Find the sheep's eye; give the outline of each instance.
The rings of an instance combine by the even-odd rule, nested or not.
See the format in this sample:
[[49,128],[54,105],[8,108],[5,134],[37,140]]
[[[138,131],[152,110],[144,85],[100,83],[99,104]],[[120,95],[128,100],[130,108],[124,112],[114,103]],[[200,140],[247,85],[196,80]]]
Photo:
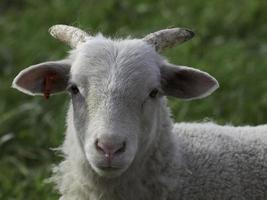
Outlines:
[[154,89],[150,92],[149,96],[152,98],[155,98],[157,95],[159,91],[157,90],[159,89]]
[[75,95],[79,93],[79,91],[78,87],[74,84],[70,84],[67,89],[71,94]]

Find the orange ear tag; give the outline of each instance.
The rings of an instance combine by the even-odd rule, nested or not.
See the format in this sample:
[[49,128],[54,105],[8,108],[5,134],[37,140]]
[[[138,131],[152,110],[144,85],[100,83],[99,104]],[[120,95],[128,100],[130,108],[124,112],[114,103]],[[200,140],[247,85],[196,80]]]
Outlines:
[[52,90],[52,86],[53,80],[57,79],[56,78],[55,75],[54,75],[49,74],[45,76],[44,83],[44,93],[43,91],[44,97],[47,101],[48,100],[50,96]]

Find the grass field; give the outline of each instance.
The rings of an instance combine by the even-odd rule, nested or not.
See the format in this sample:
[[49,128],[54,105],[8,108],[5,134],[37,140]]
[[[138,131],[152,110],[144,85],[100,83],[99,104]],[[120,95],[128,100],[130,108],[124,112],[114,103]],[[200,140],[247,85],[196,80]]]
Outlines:
[[215,76],[220,83],[220,89],[211,96],[205,99],[189,102],[183,102],[176,99],[169,99],[175,121],[194,121],[213,120],[221,124],[230,123],[236,125],[250,124],[255,125],[267,122],[267,57],[267,1],[259,0],[200,0],[142,0],[124,1],[118,0],[92,1],[72,0],[0,0],[0,129],[0,200],[47,200],[57,199],[58,195],[54,191],[51,184],[47,184],[44,180],[50,176],[52,163],[57,163],[61,159],[50,149],[60,145],[64,135],[65,124],[64,120],[68,99],[68,95],[53,96],[48,102],[40,97],[29,97],[10,88],[12,80],[19,71],[32,64],[61,58],[68,52],[68,47],[51,38],[47,32],[48,28],[54,24],[63,23],[78,26],[94,33],[100,32],[113,37],[124,37],[130,35],[134,37],[141,37],[150,32],[172,26],[187,27],[193,29],[196,33],[196,37],[191,41],[173,49],[167,51],[163,54],[173,63],[191,66],[204,70]]

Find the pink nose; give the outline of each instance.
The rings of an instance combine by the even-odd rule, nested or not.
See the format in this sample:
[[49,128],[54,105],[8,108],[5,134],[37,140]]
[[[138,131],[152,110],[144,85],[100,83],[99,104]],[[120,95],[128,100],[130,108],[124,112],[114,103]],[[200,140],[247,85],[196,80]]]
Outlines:
[[97,151],[103,154],[104,154],[104,156],[110,160],[111,159],[115,156],[116,156],[125,152],[126,146],[126,142],[123,142],[118,144],[114,144],[103,142],[102,141],[97,139],[95,143],[95,147]]

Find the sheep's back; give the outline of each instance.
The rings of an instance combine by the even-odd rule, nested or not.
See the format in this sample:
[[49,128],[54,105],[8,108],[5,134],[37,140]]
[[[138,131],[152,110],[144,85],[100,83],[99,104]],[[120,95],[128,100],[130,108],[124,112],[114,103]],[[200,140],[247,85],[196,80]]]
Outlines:
[[179,192],[179,196],[183,196],[183,199],[215,199],[219,200],[224,199],[246,199],[250,200],[257,199],[267,199],[267,126],[259,126],[253,127],[247,126],[243,127],[223,126],[217,125],[213,123],[181,123],[175,125],[173,131],[178,142],[179,146],[178,150],[183,152],[185,164],[185,169],[182,175],[184,184]]

